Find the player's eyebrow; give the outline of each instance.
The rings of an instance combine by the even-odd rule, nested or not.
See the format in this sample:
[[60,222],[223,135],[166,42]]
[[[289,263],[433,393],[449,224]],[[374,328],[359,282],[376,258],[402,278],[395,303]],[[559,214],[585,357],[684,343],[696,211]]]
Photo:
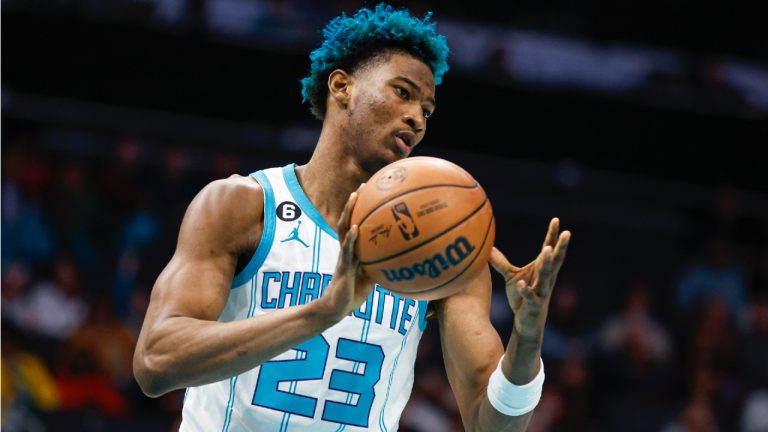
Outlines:
[[[414,81],[405,76],[397,76],[396,79],[403,81],[409,85],[416,91],[420,94],[423,94],[421,87],[417,85]],[[435,98],[429,97],[425,100],[428,102],[434,107],[432,108],[436,107],[436,103],[434,99]]]

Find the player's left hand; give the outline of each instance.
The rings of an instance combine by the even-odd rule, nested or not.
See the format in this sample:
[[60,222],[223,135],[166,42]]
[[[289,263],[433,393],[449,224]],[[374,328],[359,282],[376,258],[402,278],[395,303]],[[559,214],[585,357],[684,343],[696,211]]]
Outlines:
[[559,232],[559,218],[552,218],[541,251],[536,259],[523,267],[517,267],[511,264],[501,252],[494,247],[491,254],[490,262],[494,269],[505,278],[506,292],[509,303],[515,315],[514,329],[521,338],[541,340],[543,333],[549,305],[557,275],[564,261],[571,236],[570,231]]

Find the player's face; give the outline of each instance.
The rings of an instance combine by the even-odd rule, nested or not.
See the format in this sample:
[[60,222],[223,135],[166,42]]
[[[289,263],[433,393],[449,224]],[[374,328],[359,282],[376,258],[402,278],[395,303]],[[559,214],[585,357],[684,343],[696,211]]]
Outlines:
[[435,109],[435,85],[432,71],[423,61],[404,53],[393,53],[387,59],[373,62],[370,66],[362,68],[354,74],[354,82],[348,113],[350,140],[349,145],[353,146],[353,150],[359,157],[362,167],[372,173],[390,163],[408,156],[412,150],[424,137],[427,126],[427,119]]

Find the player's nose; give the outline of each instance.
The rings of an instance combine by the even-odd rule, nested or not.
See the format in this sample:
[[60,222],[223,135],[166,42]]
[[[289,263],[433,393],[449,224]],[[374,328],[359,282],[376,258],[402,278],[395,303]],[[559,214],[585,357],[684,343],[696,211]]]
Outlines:
[[419,134],[423,133],[425,124],[425,120],[421,111],[421,107],[415,107],[417,108],[412,108],[403,114],[403,120],[409,127],[414,133]]

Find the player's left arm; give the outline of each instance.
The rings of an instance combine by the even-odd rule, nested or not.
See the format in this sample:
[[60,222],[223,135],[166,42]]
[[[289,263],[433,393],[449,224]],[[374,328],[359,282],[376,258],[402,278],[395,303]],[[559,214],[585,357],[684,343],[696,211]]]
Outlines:
[[506,415],[496,410],[488,399],[487,390],[490,377],[504,354],[501,366],[502,372],[506,380],[518,386],[530,383],[539,373],[541,347],[548,308],[557,274],[563,262],[571,234],[567,231],[559,234],[559,222],[556,218],[551,221],[541,252],[535,260],[521,268],[511,265],[495,247],[491,256],[491,265],[505,277],[507,297],[515,315],[514,329],[505,349],[497,332],[490,322],[491,288],[490,271],[484,270],[463,291],[437,303],[436,311],[438,317],[445,364],[448,378],[458,403],[466,431],[524,431],[530,420],[532,411],[518,416]]

